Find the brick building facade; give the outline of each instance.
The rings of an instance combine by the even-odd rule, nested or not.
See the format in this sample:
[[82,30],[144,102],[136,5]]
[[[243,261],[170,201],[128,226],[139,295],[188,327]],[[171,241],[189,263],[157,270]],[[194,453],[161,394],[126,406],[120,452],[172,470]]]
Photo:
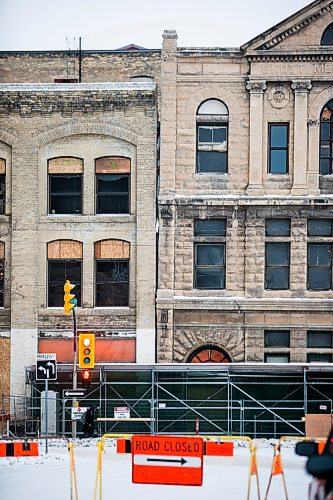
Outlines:
[[[11,345],[11,393],[23,392],[25,366],[34,364],[36,352],[57,352],[59,361],[71,361],[71,320],[65,316],[60,305],[60,282],[66,275],[77,281],[79,330],[96,332],[98,362],[290,362],[333,361],[332,295],[333,191],[333,1],[316,1],[239,48],[179,48],[176,31],[164,31],[162,50],[83,51],[81,61],[82,83],[59,83],[78,79],[78,54],[63,52],[0,52],[0,200],[3,205],[0,217],[0,262],[4,269],[0,315],[0,342],[3,358],[8,359]],[[0,391],[9,392],[9,370],[3,370]]]

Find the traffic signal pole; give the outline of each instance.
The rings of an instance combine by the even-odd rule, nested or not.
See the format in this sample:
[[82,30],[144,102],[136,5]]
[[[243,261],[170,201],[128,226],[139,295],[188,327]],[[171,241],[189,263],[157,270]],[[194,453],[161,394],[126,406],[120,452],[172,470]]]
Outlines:
[[[73,338],[74,342],[73,347],[73,390],[77,390],[77,341],[76,343],[77,335],[77,326],[76,307],[72,308],[73,314]],[[75,439],[77,430],[76,420],[72,420],[72,438]],[[74,397],[73,400],[72,404],[75,409],[76,406],[76,397]]]

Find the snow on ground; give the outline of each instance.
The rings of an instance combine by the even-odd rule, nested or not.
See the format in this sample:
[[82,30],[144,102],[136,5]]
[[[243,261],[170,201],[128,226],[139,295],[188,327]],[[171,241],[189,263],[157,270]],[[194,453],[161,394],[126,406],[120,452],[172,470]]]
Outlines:
[[[245,500],[247,496],[249,465],[249,450],[242,446],[235,447],[234,457],[204,457],[203,487],[131,484],[131,454],[116,454],[114,442],[106,441],[105,452],[103,456],[103,500],[195,500],[199,499],[220,500]],[[69,485],[70,469],[69,455],[65,440],[57,440],[49,444],[49,454],[45,455],[45,443],[40,445],[41,457],[0,458],[0,500],[63,500],[71,498]],[[75,445],[74,452],[78,486],[78,500],[92,500],[96,475],[97,455],[96,440],[79,440]],[[281,450],[289,500],[306,500],[308,485],[310,478],[305,471],[305,459],[297,456],[290,442]],[[261,498],[264,498],[269,478],[273,454],[273,441],[258,440],[257,459],[258,463]],[[285,498],[282,480],[282,475],[273,477],[268,500],[280,500]],[[257,498],[255,476],[251,478],[251,500]]]

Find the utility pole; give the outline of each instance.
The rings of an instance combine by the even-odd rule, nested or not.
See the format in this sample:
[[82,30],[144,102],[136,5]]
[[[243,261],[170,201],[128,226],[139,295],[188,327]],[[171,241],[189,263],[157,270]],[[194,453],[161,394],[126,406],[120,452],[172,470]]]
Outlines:
[[[77,335],[77,326],[76,307],[72,308],[73,314],[73,367],[73,390],[77,390],[77,341],[76,343]],[[72,420],[72,438],[74,439],[76,438],[77,424],[76,420]],[[73,398],[73,404],[72,402],[74,409],[76,406],[76,397]]]

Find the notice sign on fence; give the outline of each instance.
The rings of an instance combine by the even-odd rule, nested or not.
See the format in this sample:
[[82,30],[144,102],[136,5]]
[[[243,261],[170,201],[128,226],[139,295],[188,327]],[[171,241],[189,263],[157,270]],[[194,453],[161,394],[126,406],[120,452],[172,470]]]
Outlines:
[[126,418],[130,418],[130,408],[128,407],[115,407],[114,410],[114,418],[120,418],[118,419]]
[[203,442],[202,438],[192,438],[169,436],[133,435],[132,440],[132,479],[133,483],[180,485],[184,485],[201,486],[203,478]]
[[71,410],[71,419],[74,420],[80,420],[82,419],[82,415],[88,410],[88,407],[72,407]]

